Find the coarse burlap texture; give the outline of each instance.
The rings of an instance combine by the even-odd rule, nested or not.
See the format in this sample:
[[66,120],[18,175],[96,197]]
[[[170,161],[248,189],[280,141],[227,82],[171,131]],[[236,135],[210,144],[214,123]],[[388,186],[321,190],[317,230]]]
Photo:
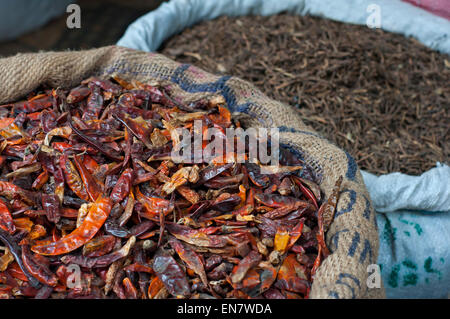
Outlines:
[[224,96],[233,115],[239,118],[244,127],[257,127],[278,128],[280,133],[280,145],[288,149],[307,164],[302,174],[316,181],[321,187],[327,199],[339,175],[344,177],[335,219],[327,233],[326,240],[332,254],[324,260],[316,274],[310,294],[310,298],[383,298],[385,294],[382,282],[379,288],[369,288],[367,284],[368,276],[374,277],[367,269],[370,264],[376,264],[379,246],[375,215],[370,199],[355,161],[349,154],[331,143],[304,124],[294,108],[268,98],[250,83],[233,77],[212,75],[193,66],[178,63],[158,54],[137,51],[117,46],[111,46],[83,51],[21,54],[11,57],[0,59],[0,103],[12,102],[22,97],[43,83],[55,87],[68,87],[77,85],[84,79],[91,76],[107,77],[112,74],[116,74],[125,79],[134,79],[144,82],[157,81],[167,88],[171,96],[178,101],[188,102],[220,94]]

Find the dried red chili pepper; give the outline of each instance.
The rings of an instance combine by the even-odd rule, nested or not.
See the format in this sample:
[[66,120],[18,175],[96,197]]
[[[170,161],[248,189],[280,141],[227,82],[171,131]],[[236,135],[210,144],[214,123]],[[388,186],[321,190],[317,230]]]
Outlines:
[[262,257],[259,253],[255,251],[251,251],[247,256],[243,258],[235,268],[232,273],[231,277],[231,281],[234,283],[238,283],[244,279],[244,277],[249,270],[253,267],[257,265],[258,265],[262,258]]
[[64,178],[69,187],[77,196],[86,201],[88,201],[89,197],[79,174],[72,162],[69,159],[67,155],[62,155],[60,158],[60,166],[64,174]]
[[22,245],[22,258],[24,265],[31,275],[37,279],[42,283],[49,286],[56,286],[58,280],[57,279],[56,275],[53,274],[46,265],[37,261],[33,257],[28,245]]
[[114,202],[121,202],[124,198],[128,196],[131,190],[131,185],[132,187],[134,177],[134,173],[132,169],[128,168],[129,169],[125,169],[119,178],[117,182],[110,195],[110,197],[113,201]]
[[0,200],[0,228],[1,228],[10,233],[13,234],[16,230],[11,214],[8,208],[2,200]]
[[186,297],[190,295],[190,286],[186,277],[185,273],[172,256],[169,255],[160,249],[156,254],[153,263],[153,268],[158,277],[163,283],[167,290],[173,295],[177,297]]
[[173,238],[168,241],[172,247],[177,253],[181,259],[185,262],[187,266],[191,269],[198,275],[205,286],[208,286],[208,283],[203,263],[199,255],[192,250],[186,247],[179,241]]
[[[28,270],[24,263],[20,246],[17,243],[14,238],[5,231],[0,228],[0,239],[8,248],[11,254],[13,255],[16,262],[12,264],[12,267],[10,265],[6,271],[10,270],[20,274],[19,279],[28,281],[34,288],[39,287],[39,282]],[[19,268],[12,268],[14,265],[18,265]],[[23,273],[24,277],[21,276]]]
[[[324,200],[317,184],[300,176],[300,169],[305,165],[286,150],[281,151],[281,160],[294,166],[265,166],[247,153],[222,152],[196,162],[193,156],[186,162],[175,163],[170,153],[177,147],[189,141],[181,138],[178,129],[183,127],[192,135],[207,138],[209,128],[218,131],[217,140],[226,143],[225,129],[240,125],[232,116],[223,97],[216,96],[187,105],[172,98],[164,88],[114,76],[112,80],[90,77],[75,88],[35,91],[28,100],[1,105],[0,124],[1,149],[0,162],[0,238],[10,252],[2,257],[2,277],[7,283],[0,295],[45,298],[57,295],[71,298],[307,298],[315,273],[330,252],[325,243],[326,232],[334,217],[342,179],[338,180],[329,198]],[[74,266],[80,266],[79,287],[67,284],[77,273],[72,271]],[[205,150],[208,144],[204,139],[196,148]],[[200,121],[203,126],[200,130],[193,121]]]
[[36,253],[44,255],[58,255],[67,253],[80,247],[90,240],[96,234],[103,224],[111,211],[112,205],[110,198],[99,197],[96,202],[92,206],[82,224],[71,233],[57,241],[50,244],[41,246],[37,245],[30,248]]
[[79,156],[75,155],[74,157],[74,161],[76,168],[77,168],[84,185],[84,187],[89,197],[90,201],[96,201],[98,197],[102,194],[102,186],[91,174],[84,164],[84,163],[80,158]]
[[59,222],[61,216],[60,211],[60,204],[57,195],[42,194],[42,206],[46,213],[47,218],[50,222],[55,223]]

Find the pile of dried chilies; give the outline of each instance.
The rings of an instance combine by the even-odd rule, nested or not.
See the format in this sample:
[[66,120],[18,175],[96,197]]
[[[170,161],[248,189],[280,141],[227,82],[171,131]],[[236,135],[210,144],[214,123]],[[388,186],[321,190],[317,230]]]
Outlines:
[[133,81],[127,82],[115,76],[109,80],[90,78],[71,90],[41,88],[30,94],[26,100],[0,106],[0,298],[290,298],[307,298],[316,271],[322,260],[330,253],[324,241],[324,235],[332,221],[342,178],[337,181],[335,189],[328,199],[324,199],[317,184],[298,176],[302,163],[287,152],[281,152],[281,165],[268,174],[262,174],[258,159],[249,159],[244,163],[174,163],[168,155],[179,139],[175,128],[182,127],[192,130],[194,119],[201,120],[205,127],[225,128],[241,126],[232,118],[221,97],[185,105],[174,101],[163,88]]

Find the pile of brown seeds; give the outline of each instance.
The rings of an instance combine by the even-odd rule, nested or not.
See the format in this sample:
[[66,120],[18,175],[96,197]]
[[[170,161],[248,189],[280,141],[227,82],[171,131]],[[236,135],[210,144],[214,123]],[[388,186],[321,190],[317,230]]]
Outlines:
[[345,24],[315,17],[305,17],[283,14],[269,17],[252,16],[235,18],[223,17],[197,25],[168,40],[162,47],[161,52],[178,61],[193,64],[213,73],[233,75],[252,82],[270,97],[288,104],[297,106],[305,122],[354,156],[360,168],[379,174],[397,171],[417,175],[435,166],[436,162],[448,163],[450,156],[450,85],[450,57],[427,48],[413,39],[408,39],[403,36],[361,26]]

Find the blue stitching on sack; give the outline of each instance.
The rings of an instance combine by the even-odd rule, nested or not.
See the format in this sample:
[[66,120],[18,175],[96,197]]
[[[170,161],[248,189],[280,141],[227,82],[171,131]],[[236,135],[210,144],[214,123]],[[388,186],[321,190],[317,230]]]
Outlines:
[[364,197],[366,206],[364,212],[363,211],[363,216],[368,220],[370,220],[371,208],[370,202],[366,196],[364,194],[363,197]]
[[[295,155],[300,161],[304,161],[304,157],[303,156],[299,151],[288,144],[282,143],[279,144],[279,145],[284,148],[286,149]],[[300,170],[299,175],[302,178],[306,177],[304,172],[304,168]],[[313,172],[314,174],[315,175],[315,172]],[[317,178],[315,176],[313,177]]]
[[[224,97],[226,101],[228,106],[233,113],[236,108],[236,104],[237,104],[235,95],[232,91],[225,83],[227,81],[232,77],[228,76],[227,77],[221,89],[222,90],[221,92]],[[245,103],[238,106],[239,107],[245,108],[247,110],[250,105],[252,105],[252,103]]]
[[344,232],[348,232],[350,230],[346,229],[342,229],[344,230],[337,231],[333,236],[331,239],[333,243],[335,248],[334,250],[337,250],[338,249],[338,245],[340,236],[340,234]]
[[353,209],[353,205],[355,204],[357,195],[355,191],[351,189],[345,189],[340,193],[340,197],[342,198],[342,194],[347,193],[348,191],[350,199],[347,207],[336,212],[335,217],[335,218],[341,215],[349,212]]
[[[318,184],[322,183],[321,182],[322,176],[322,168],[318,165],[313,166],[315,165],[308,164],[308,167],[310,167],[312,176],[311,176],[313,180],[312,181]],[[280,141],[280,146],[288,150],[292,153],[301,161],[305,162],[305,159],[302,153],[302,152],[295,148],[292,144],[288,142],[286,143],[281,143]],[[300,177],[305,178],[303,177],[308,177],[305,173],[305,168],[303,169],[302,169],[300,173]]]
[[249,111],[250,106],[254,105],[252,104],[254,103],[248,102],[239,105],[233,108],[229,106],[231,111],[233,112],[246,113]]
[[356,295],[355,296],[355,291],[353,287],[349,284],[342,281],[342,279],[347,278],[351,279],[352,280],[357,284],[359,288],[361,288],[360,281],[354,276],[350,274],[346,273],[340,273],[338,278],[335,283],[343,285],[347,287],[351,290],[352,294],[352,297],[350,298],[354,299]]
[[188,64],[183,64],[177,68],[174,72],[172,76],[171,81],[175,83],[181,87],[184,90],[190,93],[207,92],[215,92],[223,90],[225,85],[226,81],[232,77],[230,76],[224,76],[220,77],[217,81],[213,82],[199,84],[189,81],[184,78],[184,72],[191,66]]
[[184,72],[192,65],[188,64],[183,64],[176,68],[170,80],[180,86],[180,88],[187,92],[191,93],[206,92],[216,92],[220,91],[223,95],[230,109],[233,110],[236,105],[236,99],[234,95],[226,83],[232,76],[224,76],[220,77],[217,81],[213,82],[198,84],[191,81],[185,79]]
[[[182,64],[175,70],[172,76],[171,81],[178,85],[182,89],[187,92],[191,93],[206,92],[213,92],[211,93],[219,92],[223,95],[231,112],[239,112],[247,114],[249,113],[249,108],[255,103],[249,102],[237,105],[236,99],[235,95],[230,87],[225,84],[232,76],[221,76],[218,80],[214,82],[198,84],[186,79],[183,73],[192,65],[188,64]],[[255,114],[251,114],[249,115],[255,116]]]
[[335,291],[330,291],[329,294],[329,296],[336,299],[340,299],[339,294]]
[[353,181],[355,178],[357,170],[357,166],[356,162],[352,156],[346,151],[344,151],[347,157],[347,170],[346,177],[351,180]]
[[344,278],[349,278],[353,280],[358,286],[358,288],[361,288],[361,286],[360,282],[358,278],[348,273],[340,273],[339,276],[338,281],[339,281]]
[[360,236],[359,232],[355,231],[355,234],[352,240],[352,242],[348,252],[348,256],[353,257],[357,248],[358,245],[360,241]]
[[374,214],[373,221],[374,225],[376,230],[378,231],[378,226],[376,216],[376,214]]
[[372,249],[369,241],[366,239],[364,242],[364,247],[362,252],[361,253],[359,261],[362,264],[365,260],[368,252],[369,254],[369,261],[371,261],[373,257],[372,253]]
[[299,151],[292,146],[288,143],[280,143],[279,145],[293,153],[300,161],[304,161],[304,158],[300,151]]

